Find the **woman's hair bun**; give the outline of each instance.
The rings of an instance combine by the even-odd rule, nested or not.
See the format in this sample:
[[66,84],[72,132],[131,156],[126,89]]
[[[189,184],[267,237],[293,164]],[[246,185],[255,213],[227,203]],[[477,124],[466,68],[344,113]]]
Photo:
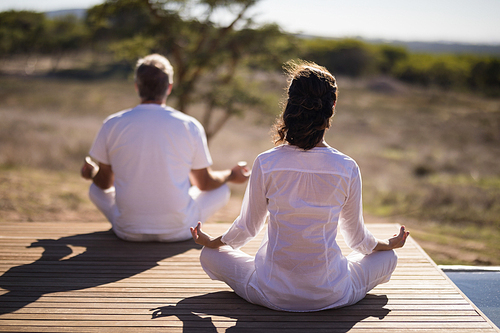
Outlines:
[[308,96],[307,97],[301,96],[300,97],[294,96],[289,96],[289,102],[293,105],[299,106],[304,108],[308,110],[318,110],[322,109],[324,105],[323,101],[320,97]]
[[284,68],[288,71],[289,77],[289,85],[287,91],[287,100],[282,114],[275,127],[277,132],[277,138],[275,142],[278,143],[286,141],[291,144],[307,150],[313,148],[323,138],[324,132],[330,126],[331,118],[334,113],[334,108],[337,97],[337,88],[336,81],[333,75],[325,68],[312,63],[302,62],[298,64],[293,62],[286,63]]
[[317,97],[314,97],[307,100],[306,100],[310,106],[310,107],[303,106],[305,107],[312,110],[318,110],[323,108],[323,103],[321,98]]

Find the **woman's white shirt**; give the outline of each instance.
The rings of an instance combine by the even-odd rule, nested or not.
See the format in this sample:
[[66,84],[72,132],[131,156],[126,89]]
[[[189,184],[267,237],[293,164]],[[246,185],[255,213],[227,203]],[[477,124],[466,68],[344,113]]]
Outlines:
[[240,248],[253,238],[264,228],[268,215],[269,219],[267,231],[260,248],[255,257],[255,274],[253,286],[261,295],[278,308],[293,310],[295,303],[297,309],[304,308],[319,309],[335,306],[342,306],[350,289],[348,263],[336,242],[337,230],[341,232],[347,245],[352,249],[366,255],[372,252],[377,242],[375,238],[365,227],[362,214],[362,186],[359,168],[353,159],[331,147],[317,147],[306,151],[294,146],[282,145],[258,155],[254,163],[239,217],[222,237],[222,241],[234,248]]

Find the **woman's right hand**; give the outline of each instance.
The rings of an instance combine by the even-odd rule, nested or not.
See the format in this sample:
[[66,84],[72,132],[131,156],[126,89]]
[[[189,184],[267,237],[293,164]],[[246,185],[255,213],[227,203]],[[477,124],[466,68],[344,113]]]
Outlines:
[[222,236],[220,236],[217,238],[213,239],[210,235],[206,233],[201,230],[201,222],[198,222],[197,226],[195,228],[191,227],[190,228],[191,233],[194,241],[198,244],[206,247],[213,248],[218,248],[224,245],[221,240]]
[[210,242],[211,238],[210,236],[201,230],[201,222],[198,222],[197,226],[195,228],[191,227],[190,228],[191,233],[194,241],[198,244],[204,246]]

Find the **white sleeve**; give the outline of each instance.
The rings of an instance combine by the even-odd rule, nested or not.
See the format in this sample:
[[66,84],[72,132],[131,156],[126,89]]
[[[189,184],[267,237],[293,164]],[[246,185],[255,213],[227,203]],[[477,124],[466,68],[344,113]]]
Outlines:
[[340,214],[339,223],[340,231],[342,234],[346,243],[351,249],[364,254],[370,254],[377,244],[377,240],[366,227],[363,219],[362,196],[362,183],[359,168],[357,165],[352,169],[348,195],[345,203]]
[[210,152],[208,146],[206,135],[205,131],[202,125],[195,119],[193,119],[193,125],[192,129],[193,137],[193,144],[195,151],[192,162],[191,169],[197,170],[198,169],[202,169],[210,166],[213,164]]
[[242,205],[240,214],[233,223],[231,227],[223,234],[222,242],[236,249],[242,247],[257,235],[264,227],[267,216],[267,200],[263,174],[258,157],[254,163],[248,185],[247,186]]
[[107,146],[108,134],[108,127],[106,122],[104,122],[95,138],[92,146],[89,152],[89,154],[92,158],[98,162],[109,165],[111,164],[109,158]]

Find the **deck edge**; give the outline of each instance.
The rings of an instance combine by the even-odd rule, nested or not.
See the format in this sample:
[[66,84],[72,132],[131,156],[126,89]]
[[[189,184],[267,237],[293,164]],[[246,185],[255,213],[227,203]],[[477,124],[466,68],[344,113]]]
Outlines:
[[417,241],[410,236],[409,238],[414,246],[419,250],[422,254],[435,268],[460,294],[474,309],[488,324],[490,324],[493,329],[500,333],[500,328],[495,325],[472,301],[466,295],[446,274],[432,259],[418,243]]

